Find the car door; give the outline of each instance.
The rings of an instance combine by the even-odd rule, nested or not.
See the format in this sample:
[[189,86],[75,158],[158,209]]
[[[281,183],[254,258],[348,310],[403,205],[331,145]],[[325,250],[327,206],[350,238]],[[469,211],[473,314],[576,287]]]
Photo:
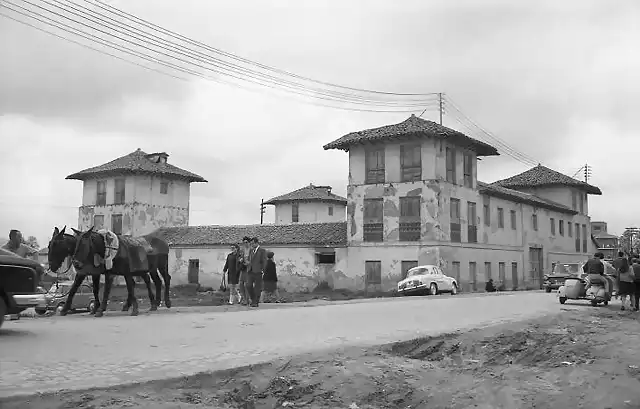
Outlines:
[[438,287],[440,290],[445,291],[449,291],[450,289],[450,284],[444,275],[442,271],[438,266],[434,266],[434,274],[437,281]]
[[83,309],[87,308],[93,296],[92,293],[92,288],[85,284],[82,284],[79,288],[73,300],[72,309]]

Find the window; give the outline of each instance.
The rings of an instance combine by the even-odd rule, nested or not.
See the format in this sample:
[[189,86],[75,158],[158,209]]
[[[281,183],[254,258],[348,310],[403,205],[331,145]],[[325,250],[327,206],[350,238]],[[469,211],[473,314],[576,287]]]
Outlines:
[[580,243],[580,224],[576,223],[575,224],[575,250],[576,252],[580,252],[581,248]]
[[510,211],[511,227],[514,230],[518,229],[517,228],[516,211],[514,210],[512,210]]
[[370,184],[381,183],[385,183],[385,154],[384,147],[378,147],[374,149],[370,149],[365,152],[365,183]]
[[582,214],[584,214],[584,196],[581,194],[580,193],[579,200],[579,208],[580,208],[579,212]]
[[504,209],[499,207],[497,210],[498,210],[498,227],[500,228],[504,228]]
[[450,236],[451,242],[461,242],[461,230],[460,203],[459,199],[450,198]]
[[504,262],[499,262],[499,282],[502,284],[506,282],[506,266]]
[[106,204],[106,182],[104,181],[98,181],[97,184],[97,189],[96,206],[105,206]]
[[469,268],[470,286],[472,291],[477,291],[477,277],[476,262],[469,262]]
[[577,210],[577,196],[575,191],[573,191],[571,192],[572,198],[572,208],[573,210]]
[[487,282],[492,278],[491,263],[492,262],[485,262],[485,282]]
[[587,228],[585,224],[583,224],[582,227],[582,250],[585,254],[587,251]]
[[319,251],[316,251],[316,264],[335,264],[336,260],[336,256],[335,251],[331,250],[323,250]]
[[377,284],[381,284],[381,261],[365,261],[365,285]]
[[473,156],[466,152],[463,156],[463,168],[464,182],[464,186],[469,188],[473,188]]
[[94,229],[94,230],[98,230],[103,228],[104,226],[104,215],[94,215],[93,223]]
[[550,231],[552,235],[555,235],[555,229],[556,225],[555,224],[555,220],[554,218],[550,218]]
[[418,266],[418,261],[402,261],[401,264],[402,275],[402,279],[405,279],[409,270]]
[[488,204],[484,204],[483,207],[483,214],[484,222],[485,226],[489,227],[491,224],[490,209],[490,205]]
[[188,263],[188,283],[191,284],[198,284],[199,282],[199,259],[189,259]]
[[160,194],[167,194],[168,192],[168,182],[166,181],[161,181],[160,184]]
[[458,261],[453,261],[452,264],[452,272],[451,274],[458,284],[459,287],[460,283],[460,262]]
[[572,224],[573,223],[569,222],[567,224],[567,233],[568,237],[572,237]]
[[477,229],[476,220],[477,216],[476,211],[476,203],[472,202],[468,202],[467,214],[468,224],[468,243],[477,243]]
[[456,157],[455,150],[451,148],[446,148],[446,181],[455,184],[456,182]]
[[420,197],[401,197],[400,202],[399,241],[419,241],[421,236],[420,209]]
[[333,216],[334,210],[333,206],[328,206],[328,214],[329,216]]
[[122,222],[123,222],[122,215],[123,214],[112,214],[111,217],[111,230],[116,234],[122,234],[123,227]]
[[124,204],[125,202],[125,180],[123,179],[116,179],[115,181],[114,192],[114,204]]
[[538,215],[534,214],[532,216],[532,227],[534,231],[537,231],[538,229],[538,221],[537,216]]
[[562,236],[564,236],[564,222],[563,220],[559,220],[558,225],[559,234]]
[[401,182],[407,182],[418,181],[422,179],[421,158],[421,144],[416,144],[414,145],[400,145]]
[[292,203],[292,214],[291,219],[292,217],[292,223],[298,223],[299,221],[299,203]]
[[383,198],[377,199],[364,199],[363,232],[363,240],[369,242],[383,242]]

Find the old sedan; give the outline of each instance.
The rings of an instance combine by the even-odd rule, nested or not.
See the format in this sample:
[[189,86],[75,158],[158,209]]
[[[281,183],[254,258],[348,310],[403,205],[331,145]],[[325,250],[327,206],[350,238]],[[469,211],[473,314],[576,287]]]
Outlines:
[[398,293],[405,295],[420,293],[427,293],[432,295],[436,295],[443,292],[448,292],[454,295],[457,294],[459,287],[455,279],[444,274],[440,267],[432,265],[424,265],[412,268],[407,272],[407,277],[398,283]]
[[[73,281],[65,281],[57,284],[53,284],[46,295],[46,306],[38,308],[36,308],[36,313],[40,315],[44,314],[49,310],[59,311],[66,301],[69,292],[73,284]],[[79,288],[73,299],[71,307],[71,311],[84,310],[91,311],[95,304],[92,287],[86,284],[82,284]]]

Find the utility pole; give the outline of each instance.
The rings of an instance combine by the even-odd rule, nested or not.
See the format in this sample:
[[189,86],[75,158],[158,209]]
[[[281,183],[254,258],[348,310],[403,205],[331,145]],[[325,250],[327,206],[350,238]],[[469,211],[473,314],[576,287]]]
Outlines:
[[589,179],[591,176],[591,167],[587,164],[585,164],[584,167],[584,179],[585,183],[588,183]]
[[439,122],[441,126],[443,122],[443,93],[438,93],[439,103]]
[[260,218],[260,224],[263,224],[264,215],[266,210],[265,209],[264,199],[261,199],[260,212],[261,213]]

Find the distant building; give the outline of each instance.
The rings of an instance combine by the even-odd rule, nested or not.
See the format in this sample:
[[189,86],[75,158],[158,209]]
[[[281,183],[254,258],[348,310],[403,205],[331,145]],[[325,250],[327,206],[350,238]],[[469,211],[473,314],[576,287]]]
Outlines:
[[595,221],[591,223],[592,233],[597,243],[597,249],[605,255],[605,259],[613,259],[617,257],[617,253],[620,248],[620,240],[619,236],[608,233],[607,223],[603,221]]
[[344,222],[346,218],[346,209],[347,199],[343,197],[333,194],[331,186],[316,186],[312,184],[280,196],[275,197],[264,202],[265,205],[275,205],[275,224],[304,223]]
[[85,230],[95,225],[96,229],[105,227],[119,234],[139,236],[149,233],[161,227],[178,226],[188,226],[189,220],[190,182],[207,182],[204,178],[168,163],[168,154],[163,152],[148,154],[139,149],[131,153],[99,166],[93,167],[70,175],[65,178],[83,181],[83,199],[79,211],[79,230]]

